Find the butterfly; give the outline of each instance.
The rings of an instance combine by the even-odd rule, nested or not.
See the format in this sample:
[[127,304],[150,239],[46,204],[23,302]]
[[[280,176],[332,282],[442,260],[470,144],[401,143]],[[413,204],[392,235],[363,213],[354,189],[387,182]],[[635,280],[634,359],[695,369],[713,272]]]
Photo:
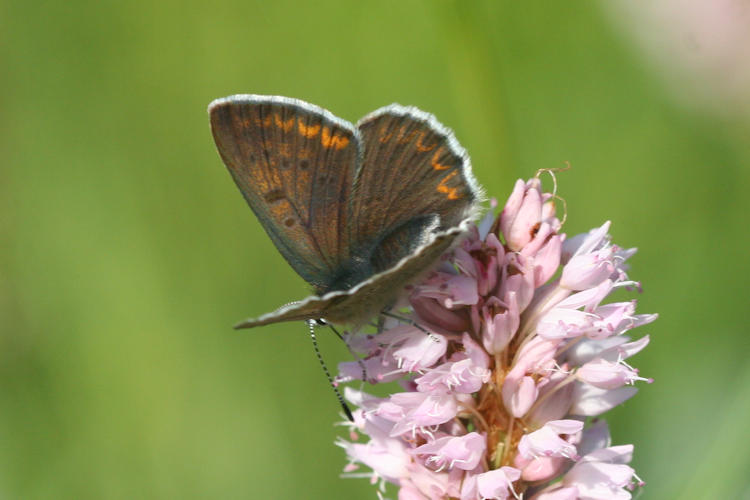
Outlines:
[[423,275],[466,233],[482,198],[481,189],[472,174],[469,157],[451,132],[428,113],[412,107],[393,104],[371,112],[354,125],[313,104],[282,96],[235,95],[215,100],[209,106],[210,125],[219,154],[240,191],[280,253],[303,279],[312,285],[315,295],[254,319],[244,320],[234,328],[246,328],[292,320],[324,320],[332,323],[358,325],[391,306],[404,286]]

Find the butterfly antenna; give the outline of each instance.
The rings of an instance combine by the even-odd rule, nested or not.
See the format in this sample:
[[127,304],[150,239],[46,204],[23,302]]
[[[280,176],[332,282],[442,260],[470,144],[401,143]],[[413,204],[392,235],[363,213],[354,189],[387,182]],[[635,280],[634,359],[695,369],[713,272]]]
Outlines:
[[308,322],[310,336],[316,356],[328,380],[330,385],[334,392],[345,414],[349,421],[354,422],[354,419],[350,409],[338,389],[323,359],[319,349],[315,332],[315,328],[316,322],[313,320],[309,320]]

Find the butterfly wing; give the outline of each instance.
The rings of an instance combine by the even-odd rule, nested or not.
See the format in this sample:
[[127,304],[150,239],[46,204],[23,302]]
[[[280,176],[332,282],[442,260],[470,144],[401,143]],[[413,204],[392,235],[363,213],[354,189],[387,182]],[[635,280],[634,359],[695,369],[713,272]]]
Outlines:
[[467,219],[458,225],[447,230],[430,234],[419,248],[383,272],[373,275],[350,290],[329,292],[321,297],[311,296],[300,302],[284,306],[273,312],[254,319],[248,319],[236,325],[235,328],[249,328],[278,322],[324,318],[333,323],[360,325],[375,314],[379,313],[400,290],[407,283],[417,278],[424,272],[458,241],[459,237],[467,232],[471,220]]
[[350,254],[347,230],[350,214],[346,207],[351,198],[355,171],[358,165],[361,147],[358,130],[351,124],[318,107],[296,99],[251,95],[238,95],[216,100],[209,105],[210,122],[217,149],[239,189],[276,247],[293,268],[318,291],[324,290],[344,263],[349,262]]
[[282,255],[302,277],[313,285],[318,295],[283,307],[274,312],[237,324],[238,329],[285,321],[324,318],[335,323],[361,323],[390,303],[404,285],[424,272],[465,233],[469,219],[473,216],[481,193],[471,171],[468,157],[449,130],[436,121],[433,116],[411,107],[392,105],[364,117],[356,128],[323,109],[293,98],[244,95],[215,100],[209,107],[212,130],[220,154],[241,192]]
[[[235,325],[234,329],[250,328],[279,322],[314,319],[320,319],[325,317],[325,311],[333,301],[334,297],[327,297],[311,296],[301,301],[293,303],[283,306],[272,312],[263,315],[257,318],[249,318]],[[332,292],[338,296],[344,292]]]
[[350,238],[355,248],[369,249],[375,271],[385,271],[424,244],[428,235],[448,230],[459,225],[465,219],[474,216],[482,193],[472,173],[468,156],[449,129],[440,124],[432,115],[415,108],[394,104],[375,111],[359,121],[358,126],[362,139],[364,154],[362,162],[356,173],[354,192],[350,208],[351,213]]

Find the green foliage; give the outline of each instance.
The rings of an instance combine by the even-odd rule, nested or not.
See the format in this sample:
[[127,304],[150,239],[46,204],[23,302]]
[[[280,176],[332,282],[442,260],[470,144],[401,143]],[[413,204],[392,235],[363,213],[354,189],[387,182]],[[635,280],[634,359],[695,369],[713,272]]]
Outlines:
[[[524,3],[506,1],[318,2],[221,1],[215,2],[11,2],[0,6],[0,152],[0,473],[0,497],[34,499],[375,498],[368,481],[338,479],[344,456],[333,444],[338,407],[315,360],[303,325],[291,323],[236,333],[230,325],[306,295],[306,287],[275,251],[222,166],[210,137],[205,109],[211,99],[234,93],[282,94],[309,100],[351,120],[390,102],[414,104],[439,116],[471,153],[477,177],[490,195],[505,199],[515,179],[570,161],[574,169],[559,176],[559,192],[568,202],[567,234],[575,234],[611,218],[616,242],[640,248],[630,274],[645,284],[638,311],[661,313],[661,319],[646,328],[653,344],[632,362],[655,381],[609,419],[615,442],[636,444],[635,467],[648,484],[642,498],[738,498],[746,487],[748,391],[746,278],[750,275],[746,205],[750,160],[746,124],[679,109],[636,50],[614,32],[599,4],[590,2]],[[348,356],[339,342],[324,336],[322,347],[332,365]]]

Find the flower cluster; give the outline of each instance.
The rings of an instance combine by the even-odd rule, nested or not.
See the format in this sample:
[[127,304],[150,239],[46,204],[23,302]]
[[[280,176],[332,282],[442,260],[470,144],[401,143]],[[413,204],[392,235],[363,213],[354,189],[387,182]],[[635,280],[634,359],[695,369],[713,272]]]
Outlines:
[[[344,475],[369,477],[375,482],[397,484],[399,500],[452,499],[465,500],[523,498],[541,500],[594,499],[629,499],[632,488],[642,483],[630,466],[633,445],[612,446],[605,421],[594,418],[635,395],[634,381],[645,380],[625,360],[648,345],[648,335],[632,342],[625,332],[654,320],[656,315],[635,315],[635,301],[602,303],[616,288],[638,288],[638,283],[628,280],[625,262],[635,251],[611,244],[608,234],[609,222],[590,232],[566,239],[555,213],[553,195],[543,192],[538,177],[526,182],[519,180],[500,215],[495,219],[491,212],[430,276],[410,289],[408,314],[413,324],[387,320],[380,334],[354,334],[347,338],[352,349],[363,354],[360,360],[340,364],[339,382],[365,379],[371,383],[399,381],[402,391],[381,398],[347,387],[344,395],[356,407],[349,440],[338,441],[350,459]],[[372,472],[356,473],[362,463]]]

